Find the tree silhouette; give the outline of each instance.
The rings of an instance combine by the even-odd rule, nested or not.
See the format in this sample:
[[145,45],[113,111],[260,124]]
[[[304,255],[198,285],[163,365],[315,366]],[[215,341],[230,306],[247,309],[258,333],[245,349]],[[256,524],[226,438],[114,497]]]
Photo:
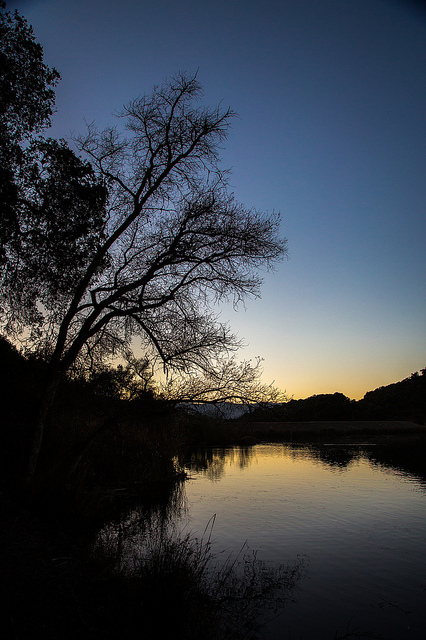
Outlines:
[[18,189],[15,180],[21,165],[23,153],[22,144],[26,143],[50,124],[50,118],[54,109],[55,96],[53,88],[59,79],[59,73],[54,69],[50,69],[43,63],[43,49],[35,40],[32,28],[28,26],[26,20],[16,12],[13,15],[5,10],[5,3],[0,1],[0,191],[0,239],[2,246],[0,253],[0,260],[5,261],[3,249],[5,243],[14,238],[18,224],[16,220],[16,209],[18,198]]
[[14,336],[25,327],[30,327],[37,332],[42,326],[47,315],[51,318],[60,316],[65,310],[73,290],[104,238],[106,189],[87,162],[82,162],[68,147],[65,142],[47,139],[34,141],[22,154],[19,173],[15,180],[17,196],[14,212],[14,224],[7,241],[3,243],[3,262],[1,266],[2,286],[1,300],[3,307],[6,333]]
[[226,175],[218,168],[218,147],[225,137],[233,112],[194,107],[193,102],[201,94],[197,79],[181,75],[154,90],[152,96],[134,101],[123,112],[131,137],[123,137],[113,128],[99,133],[92,125],[85,137],[78,140],[80,150],[88,155],[99,177],[107,181],[109,190],[108,213],[104,231],[105,238],[73,289],[66,312],[59,318],[46,313],[45,319],[53,333],[42,332],[53,347],[50,363],[50,376],[37,428],[32,468],[36,462],[44,423],[58,380],[75,363],[98,363],[114,354],[127,350],[135,337],[139,338],[144,351],[159,357],[164,367],[186,373],[201,369],[211,377],[224,356],[238,347],[239,342],[225,324],[219,322],[212,310],[214,303],[233,297],[235,304],[249,295],[258,295],[261,282],[258,272],[260,266],[271,267],[284,253],[284,243],[277,237],[279,221],[278,215],[265,215],[242,206],[227,192]]
[[25,327],[37,328],[42,322],[41,304],[51,312],[61,313],[72,288],[103,239],[106,193],[104,182],[96,176],[89,163],[81,161],[63,141],[44,139],[38,135],[49,125],[54,108],[54,87],[59,77],[58,72],[44,65],[42,47],[35,41],[32,29],[18,12],[11,14],[5,11],[5,3],[0,4],[0,60],[2,71],[0,82],[0,212],[0,260],[2,323],[7,334],[16,335]]
[[163,385],[158,385],[158,392],[170,402],[175,404],[180,403],[188,403],[194,405],[208,404],[220,406],[222,403],[235,402],[250,408],[268,407],[277,403],[283,403],[286,399],[286,395],[272,384],[266,384],[261,381],[262,368],[261,359],[257,358],[254,362],[249,361],[237,362],[233,357],[224,359],[220,366],[201,371],[191,376],[170,376]]
[[[196,78],[181,74],[153,90],[152,95],[135,99],[120,113],[127,135],[112,127],[100,132],[91,124],[85,136],[74,141],[91,164],[76,157],[63,141],[36,140],[25,149],[15,182],[18,193],[14,233],[6,240],[3,297],[4,330],[9,333],[29,329],[28,344],[50,362],[35,432],[28,477],[34,474],[42,442],[44,428],[60,379],[74,367],[80,372],[100,366],[114,355],[127,353],[136,338],[147,357],[160,362],[165,370],[188,374],[201,370],[210,384],[215,376],[221,381],[229,356],[241,343],[213,311],[216,303],[231,299],[236,305],[247,296],[258,296],[261,283],[259,268],[270,268],[285,254],[285,241],[279,238],[279,215],[265,214],[242,206],[227,190],[227,173],[219,168],[219,151],[234,115],[233,111],[196,105],[202,90]],[[43,65],[39,71],[41,86],[54,81]],[[23,36],[32,41],[32,33],[27,30]],[[249,367],[248,385],[254,381]]]

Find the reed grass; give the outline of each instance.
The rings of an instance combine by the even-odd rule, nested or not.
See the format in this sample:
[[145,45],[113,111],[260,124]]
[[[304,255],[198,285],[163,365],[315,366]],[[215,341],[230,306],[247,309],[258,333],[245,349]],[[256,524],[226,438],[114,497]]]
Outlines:
[[[202,638],[208,640],[245,640],[256,638],[261,627],[268,617],[277,615],[284,610],[287,603],[294,599],[299,580],[306,567],[306,560],[300,557],[291,565],[272,566],[258,559],[257,554],[244,547],[236,557],[228,557],[223,561],[213,553],[211,538],[214,522],[213,518],[202,538],[198,539],[189,534],[183,536],[169,530],[152,531],[146,540],[143,552],[130,569],[121,563],[117,555],[111,556],[111,546],[108,551],[110,577],[121,597],[115,599],[115,611],[121,616],[120,637],[132,637],[132,630],[143,625],[143,637],[147,639],[162,637],[190,640]],[[114,621],[110,618],[109,625],[118,623],[117,616]],[[111,572],[111,557],[113,557],[115,566]]]

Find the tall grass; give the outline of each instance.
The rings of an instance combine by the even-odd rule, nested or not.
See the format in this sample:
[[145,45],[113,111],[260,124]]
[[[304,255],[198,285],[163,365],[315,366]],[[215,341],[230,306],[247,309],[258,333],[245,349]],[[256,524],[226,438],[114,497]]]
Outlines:
[[[234,558],[228,557],[223,563],[213,554],[211,539],[213,519],[203,537],[199,540],[189,534],[182,536],[166,528],[153,529],[146,538],[141,555],[135,560],[130,568],[116,556],[111,571],[111,545],[106,553],[110,562],[108,570],[115,595],[114,608],[109,610],[109,629],[113,623],[120,626],[120,637],[133,637],[134,629],[139,629],[145,639],[161,637],[190,640],[202,638],[208,640],[238,640],[257,638],[256,634],[268,616],[274,616],[284,610],[286,603],[294,598],[298,582],[305,568],[305,561],[299,557],[292,565],[282,565],[275,567],[259,560],[256,553],[251,553],[245,548]],[[98,545],[98,557],[101,550]]]

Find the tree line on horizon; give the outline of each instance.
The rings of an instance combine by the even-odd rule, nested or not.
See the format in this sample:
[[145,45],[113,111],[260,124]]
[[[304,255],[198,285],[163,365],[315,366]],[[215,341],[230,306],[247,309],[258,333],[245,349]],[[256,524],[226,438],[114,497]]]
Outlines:
[[[353,400],[339,392],[327,394],[315,394],[304,399],[290,399],[284,402],[251,404],[250,409],[251,419],[297,422],[309,421],[358,420],[401,420],[424,424],[426,415],[426,367],[402,380],[367,392],[361,400]],[[98,404],[114,401],[125,404],[135,403],[146,412],[171,410],[185,403],[185,399],[165,396],[157,391],[147,361],[142,360],[113,367],[101,367],[86,379],[69,379],[62,396],[71,395],[93,403],[95,398]],[[3,406],[13,414],[19,407],[27,413],[31,413],[36,405],[46,362],[33,356],[25,357],[6,339],[0,337],[0,384],[4,401]],[[23,395],[27,400],[22,403]],[[140,418],[145,419],[142,412]]]
[[[191,403],[183,404],[158,392],[150,380],[143,377],[144,369],[138,371],[129,364],[116,367],[98,369],[90,378],[68,378],[63,381],[56,397],[46,432],[45,445],[40,462],[40,495],[57,509],[66,509],[66,519],[102,519],[112,508],[104,494],[105,487],[126,485],[130,482],[145,483],[149,495],[152,487],[168,487],[179,481],[180,463],[176,464],[177,458],[190,448],[206,444],[221,445],[234,444],[247,433],[247,419],[254,422],[297,422],[346,420],[403,420],[425,425],[426,369],[399,382],[369,392],[359,401],[351,400],[341,393],[315,395],[302,400],[290,400],[267,405],[255,404],[247,405],[249,412],[239,418],[230,419],[224,414],[213,417],[193,410]],[[0,483],[12,487],[22,478],[31,444],[34,413],[37,409],[48,362],[33,355],[25,356],[6,339],[0,337],[0,390],[2,409],[2,426],[0,430]]]
[[419,372],[414,372],[408,377],[398,382],[379,387],[366,393],[362,399],[354,400],[338,392],[331,394],[316,394],[304,399],[292,399],[269,408],[261,408],[252,413],[252,419],[295,422],[318,421],[352,421],[356,420],[379,421],[407,421],[425,425],[426,415],[426,367]]

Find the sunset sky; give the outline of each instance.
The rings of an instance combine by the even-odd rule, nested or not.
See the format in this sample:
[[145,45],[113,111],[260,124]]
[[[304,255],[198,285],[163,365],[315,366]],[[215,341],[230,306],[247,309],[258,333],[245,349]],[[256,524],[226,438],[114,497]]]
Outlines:
[[264,357],[264,382],[273,381],[289,395],[299,399],[314,394],[340,392],[356,400],[372,389],[395,382],[426,366],[426,16],[419,3],[391,0],[123,0],[25,0],[6,3],[9,10],[16,8],[27,18],[44,50],[46,63],[57,68],[63,77],[57,88],[57,110],[50,135],[63,138],[84,131],[84,119],[101,127],[114,122],[113,111],[179,71],[197,72],[205,91],[205,103],[212,106],[220,102],[238,112],[222,155],[224,167],[232,167],[230,183],[238,201],[261,210],[282,212],[282,234],[288,238],[289,257],[272,273],[266,273],[261,299],[250,301],[236,313],[232,307],[222,307],[222,317],[248,343],[240,358]]

